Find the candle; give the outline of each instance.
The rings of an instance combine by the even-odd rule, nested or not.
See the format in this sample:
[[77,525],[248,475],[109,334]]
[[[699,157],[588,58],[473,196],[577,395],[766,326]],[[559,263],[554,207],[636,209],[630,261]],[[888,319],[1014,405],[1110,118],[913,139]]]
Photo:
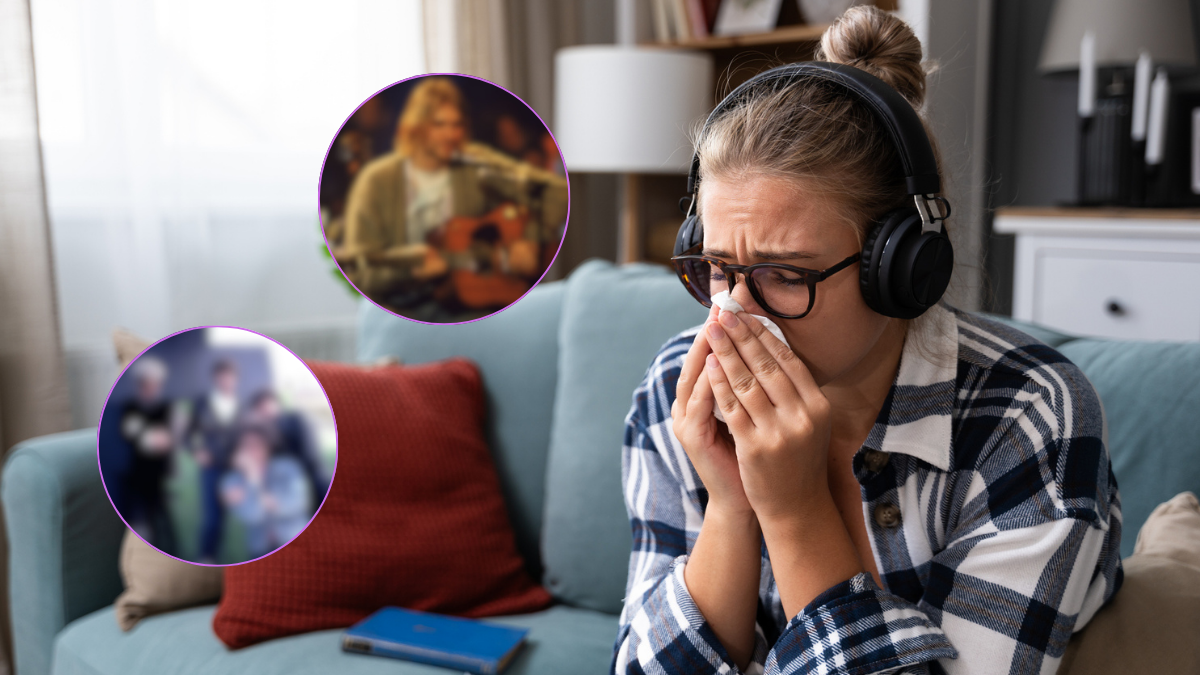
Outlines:
[[1148,119],[1147,138],[1145,160],[1148,165],[1155,166],[1162,162],[1165,143],[1169,86],[1166,69],[1160,67],[1151,86]]
[[1095,36],[1092,31],[1088,29],[1081,40],[1080,55],[1080,70],[1078,112],[1080,117],[1091,118],[1094,114],[1095,108],[1097,75],[1096,70]]
[[1149,93],[1152,74],[1152,62],[1148,52],[1141,51],[1136,63],[1132,114],[1131,137],[1134,141],[1145,141],[1147,132],[1147,123],[1149,100]]

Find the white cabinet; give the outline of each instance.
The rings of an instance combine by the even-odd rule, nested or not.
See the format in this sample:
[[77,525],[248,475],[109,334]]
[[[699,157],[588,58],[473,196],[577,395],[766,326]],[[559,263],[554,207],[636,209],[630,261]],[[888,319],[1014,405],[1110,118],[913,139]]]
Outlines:
[[1013,318],[1037,323],[1073,334],[1124,339],[1200,341],[1200,211],[1182,210],[1010,209],[998,210],[994,226],[996,232],[1016,234]]

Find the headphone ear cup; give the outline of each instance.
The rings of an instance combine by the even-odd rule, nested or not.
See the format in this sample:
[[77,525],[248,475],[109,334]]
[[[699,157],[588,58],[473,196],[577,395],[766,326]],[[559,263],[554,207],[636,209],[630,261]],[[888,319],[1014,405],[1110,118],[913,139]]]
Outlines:
[[859,273],[860,290],[867,306],[876,312],[883,313],[879,307],[878,296],[875,290],[875,278],[878,268],[874,255],[878,248],[876,243],[887,218],[875,222],[870,229],[864,241],[860,258]]
[[703,233],[698,216],[692,215],[685,218],[678,231],[673,251],[673,255],[677,256],[683,255],[703,242]]
[[901,244],[902,248],[896,252],[900,263],[893,293],[899,302],[919,315],[939,301],[948,286],[953,270],[953,250],[949,239],[943,231],[923,233]]
[[890,281],[892,275],[890,253],[894,250],[897,237],[903,233],[896,231],[914,218],[920,223],[920,216],[913,207],[891,211],[878,220],[864,240],[860,263],[860,287],[865,302],[871,309],[881,314],[894,317],[904,310],[896,306],[891,292]]
[[939,301],[948,286],[953,269],[953,250],[949,239],[943,231],[924,232],[921,217],[915,208],[903,208],[888,213],[873,228],[864,242],[860,272],[860,283],[865,303],[876,312],[894,318],[911,319],[920,315]]

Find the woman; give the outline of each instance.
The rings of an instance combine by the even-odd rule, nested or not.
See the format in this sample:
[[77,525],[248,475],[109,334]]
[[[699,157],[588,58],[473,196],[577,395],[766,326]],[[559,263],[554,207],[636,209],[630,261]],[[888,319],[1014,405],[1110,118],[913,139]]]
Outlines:
[[[877,116],[842,90],[802,79],[783,86],[759,87],[709,121],[699,140],[698,214],[703,225],[703,254],[719,279],[720,265],[770,262],[823,271],[813,299],[807,311],[783,308],[788,298],[759,302],[746,277],[736,270],[722,278],[745,312],[713,310],[705,324],[670,340],[652,363],[627,420],[623,470],[634,543],[614,660],[614,672],[719,673],[1053,673],[1072,632],[1080,629],[1120,585],[1120,510],[1104,439],[1103,415],[1095,392],[1079,370],[1050,348],[999,324],[938,305],[911,322],[871,310],[860,289],[858,255],[872,220],[910,201],[896,148]],[[920,43],[905,23],[872,7],[855,7],[824,33],[818,60],[853,65],[890,84],[917,110],[926,89]],[[751,315],[767,316],[779,325],[791,348],[772,336]],[[714,404],[727,422],[715,421]]]

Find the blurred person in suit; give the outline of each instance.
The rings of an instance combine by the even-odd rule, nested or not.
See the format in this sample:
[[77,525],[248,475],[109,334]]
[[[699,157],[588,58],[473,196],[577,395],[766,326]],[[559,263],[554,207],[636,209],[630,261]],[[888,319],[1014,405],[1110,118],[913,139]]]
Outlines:
[[171,429],[171,404],[163,397],[163,388],[168,375],[168,368],[162,360],[148,355],[138,359],[130,368],[136,384],[135,396],[124,405],[120,420],[121,435],[132,451],[132,459],[125,483],[127,499],[124,515],[129,525],[137,534],[164,553],[174,555],[176,548],[176,538],[165,495],[164,484],[171,468],[171,458],[175,445]]
[[276,393],[268,388],[258,392],[252,397],[247,416],[248,423],[274,431],[274,454],[295,459],[303,468],[311,486],[312,502],[315,506],[322,502],[328,489],[329,481],[321,461],[313,434],[303,414],[299,411],[283,409]]
[[212,386],[209,392],[196,401],[188,435],[192,454],[201,470],[200,492],[202,512],[199,552],[199,562],[212,563],[217,560],[223,527],[223,512],[219,492],[219,480],[229,468],[237,433],[244,414],[243,405],[238,396],[238,370],[232,360],[222,359],[213,364],[212,372]]
[[279,439],[273,429],[250,423],[239,430],[228,470],[220,478],[220,497],[225,506],[245,527],[249,559],[261,557],[285,544],[300,533],[311,519],[313,502],[308,479],[300,462],[295,457],[271,451]]
[[432,322],[453,322],[488,314],[496,308],[469,310],[435,294],[456,263],[443,247],[446,223],[456,216],[480,217],[509,202],[529,209],[531,216],[523,238],[499,250],[500,272],[530,277],[542,269],[541,243],[549,240],[566,217],[567,189],[565,178],[512,159],[481,143],[470,142],[463,95],[450,77],[427,77],[411,90],[398,123],[393,151],[368,163],[356,176],[347,198],[342,245],[333,253],[350,281],[369,298],[410,318]]

